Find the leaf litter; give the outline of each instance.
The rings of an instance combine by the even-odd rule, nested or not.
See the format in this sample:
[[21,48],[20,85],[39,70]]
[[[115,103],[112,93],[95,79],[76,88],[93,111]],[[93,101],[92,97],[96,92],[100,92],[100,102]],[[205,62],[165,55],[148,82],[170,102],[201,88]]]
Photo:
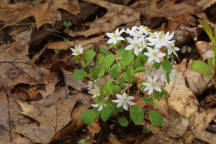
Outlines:
[[[213,26],[215,26],[215,21],[210,21],[206,9],[214,8],[215,0],[186,1],[179,2],[175,0],[169,1],[139,1],[116,4],[107,1],[93,0],[85,0],[84,2],[90,9],[89,2],[107,10],[100,18],[95,17],[92,21],[91,15],[96,15],[100,10],[93,10],[88,16],[88,9],[79,9],[79,4],[77,0],[69,1],[70,0],[56,1],[45,0],[47,1],[31,5],[24,2],[20,2],[13,4],[1,4],[0,19],[4,22],[4,26],[0,32],[17,25],[22,21],[32,17],[35,19],[35,25],[29,25],[30,29],[22,32],[15,32],[11,34],[14,41],[0,45],[0,89],[0,143],[9,143],[22,144],[40,143],[44,144],[57,142],[66,143],[75,143],[82,138],[86,139],[90,142],[95,143],[140,143],[144,144],[153,143],[182,143],[182,141],[189,143],[208,143],[212,144],[216,143],[216,133],[207,131],[215,121],[216,113],[215,108],[215,103],[204,110],[201,104],[205,96],[206,91],[211,88],[210,79],[200,74],[195,72],[190,68],[190,64],[193,58],[180,54],[176,70],[183,72],[184,83],[178,84],[173,89],[172,82],[165,88],[169,93],[167,98],[160,101],[155,101],[154,109],[158,110],[163,116],[163,125],[161,128],[153,127],[146,118],[139,126],[130,126],[124,129],[119,127],[113,118],[107,123],[103,123],[97,119],[90,126],[86,126],[80,118],[82,113],[89,108],[91,103],[88,94],[86,94],[86,81],[76,80],[72,77],[72,72],[74,68],[74,63],[69,60],[71,53],[67,50],[77,44],[83,44],[85,50],[95,47],[104,47],[104,33],[110,32],[119,27],[138,25],[143,22],[142,17],[146,21],[150,19],[158,19],[157,23],[160,17],[165,18],[165,22],[158,24],[160,29],[172,31],[176,31],[177,35],[176,40],[180,46],[191,45],[192,47],[194,56],[201,57],[203,61],[212,56],[208,46],[208,41],[203,39],[196,21],[197,17],[203,18]],[[30,46],[32,35],[32,29],[44,29],[42,25],[51,24],[51,27],[60,21],[64,21],[61,16],[62,11],[58,9],[63,9],[78,20],[81,18],[77,15],[79,12],[87,15],[80,19],[81,25],[75,30],[76,25],[72,25],[70,29],[64,29],[56,35],[70,40],[47,38],[41,42],[47,44],[47,48],[38,55],[32,64],[31,59],[31,54],[32,50]],[[150,135],[137,134],[136,136],[132,135],[128,129],[132,127],[137,130],[144,125],[151,131]],[[147,103],[138,98],[136,105],[148,112],[152,109],[146,109]],[[144,73],[140,72],[135,76],[137,81],[142,81]],[[52,51],[57,49],[63,50],[58,54]],[[45,46],[37,45],[41,47],[36,50],[38,52]],[[211,96],[215,97],[215,90]],[[168,24],[167,27],[162,26]]]

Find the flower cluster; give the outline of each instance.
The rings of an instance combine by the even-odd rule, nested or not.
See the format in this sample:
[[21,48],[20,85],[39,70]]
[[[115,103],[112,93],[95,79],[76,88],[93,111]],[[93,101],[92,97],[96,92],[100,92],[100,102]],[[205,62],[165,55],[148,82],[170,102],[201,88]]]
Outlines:
[[[119,29],[116,29],[114,33],[107,33],[107,35],[110,39],[109,38],[108,43],[112,43],[115,44],[119,41],[123,41],[124,40],[127,42],[127,47],[126,45],[125,50],[133,50],[135,55],[138,56],[139,54],[143,54],[148,57],[148,58],[146,66],[147,68],[145,77],[146,81],[141,84],[145,87],[143,91],[148,91],[148,95],[152,95],[154,91],[162,92],[161,87],[166,85],[167,80],[167,76],[168,76],[170,80],[174,80],[174,85],[176,85],[176,83],[181,77],[182,73],[178,73],[173,70],[167,75],[165,70],[163,69],[161,65],[159,68],[155,68],[154,65],[156,63],[160,64],[164,60],[166,56],[169,56],[173,54],[177,57],[177,51],[179,51],[179,48],[174,45],[175,41],[173,40],[172,40],[174,36],[174,32],[170,34],[169,32],[165,33],[161,31],[159,32],[152,32],[148,27],[144,26],[133,26],[130,30],[128,27],[125,31],[125,29],[121,29],[119,33]],[[120,35],[123,33],[129,34],[128,35],[125,39]],[[117,33],[117,38],[116,36]]]

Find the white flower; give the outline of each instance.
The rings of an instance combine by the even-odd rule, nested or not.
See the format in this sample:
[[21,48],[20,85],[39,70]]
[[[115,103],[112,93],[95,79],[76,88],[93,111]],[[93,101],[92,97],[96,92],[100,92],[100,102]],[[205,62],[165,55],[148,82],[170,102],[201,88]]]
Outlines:
[[173,70],[172,70],[170,74],[170,80],[173,81],[174,81],[174,88],[177,84],[178,83],[182,83],[185,82],[181,79],[183,74],[184,73],[180,72],[178,73]]
[[102,109],[107,105],[105,103],[101,103],[99,104],[91,104],[92,107],[97,108],[98,108],[98,111],[104,110]]
[[164,46],[168,46],[169,44],[173,42],[173,41],[170,40],[172,39],[174,35],[174,31],[170,36],[168,31],[164,36],[164,33],[162,32],[155,32],[151,34],[150,37],[146,38],[149,42],[148,45],[153,46],[157,47],[155,48],[160,48]]
[[117,103],[117,106],[118,108],[123,106],[124,111],[125,110],[128,110],[128,105],[135,105],[135,103],[130,100],[133,100],[135,98],[132,96],[127,96],[127,95],[125,92],[123,95],[119,94],[116,94],[116,97],[119,98],[115,100],[111,100],[115,103]]
[[90,89],[89,93],[93,95],[92,97],[94,98],[100,96],[100,88],[95,85],[94,88]]
[[161,65],[159,69],[157,69],[153,68],[152,73],[156,76],[158,76],[158,80],[159,78],[161,82],[164,83],[166,82],[166,73],[163,69]]
[[133,39],[131,38],[127,38],[127,39],[129,43],[128,47],[127,45],[125,49],[126,50],[130,50],[134,49],[134,53],[137,57],[139,53],[142,52],[143,48],[142,48],[138,45],[141,45],[142,39],[135,37]]
[[116,44],[118,40],[119,41],[124,40],[124,38],[120,35],[126,30],[122,29],[119,31],[118,27],[115,31],[116,32],[110,33],[106,33],[106,35],[110,38],[107,43],[109,43]]
[[160,89],[161,83],[157,82],[158,78],[158,76],[155,76],[152,80],[152,77],[148,75],[147,78],[147,82],[143,82],[142,85],[146,86],[144,90],[144,91],[148,91],[148,95],[151,95],[152,94],[154,90],[161,92],[161,87]]
[[168,51],[168,55],[171,55],[172,53],[177,56],[176,50],[177,51],[181,50],[177,47],[175,47],[174,42],[166,46]]
[[137,26],[133,26],[130,30],[129,27],[125,32],[131,36],[136,37],[144,37],[143,33],[141,30],[140,32]]
[[160,50],[156,48],[154,49],[153,49],[149,47],[147,47],[148,51],[149,52],[145,52],[144,55],[148,56],[148,61],[149,63],[154,61],[158,63],[160,63],[160,58],[164,57],[166,55],[164,53],[160,52]]
[[138,27],[138,30],[142,32],[143,34],[147,35],[151,34],[150,30],[151,31],[147,26],[140,25],[142,26]]
[[83,47],[80,45],[75,45],[75,48],[71,48],[71,49],[73,53],[71,54],[76,56],[79,55],[83,53]]
[[93,98],[100,96],[100,88],[95,84],[96,80],[93,81],[95,82],[89,81],[88,85],[88,89],[89,91],[87,92],[93,95]]

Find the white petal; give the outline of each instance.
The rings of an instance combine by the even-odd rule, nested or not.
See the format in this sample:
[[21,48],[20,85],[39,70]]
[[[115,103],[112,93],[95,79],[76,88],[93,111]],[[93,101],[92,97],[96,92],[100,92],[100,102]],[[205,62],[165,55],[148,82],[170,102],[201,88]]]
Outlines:
[[135,47],[133,45],[130,45],[126,46],[125,50],[131,50]]
[[131,101],[128,101],[126,102],[130,105],[134,105],[137,104]]
[[113,33],[106,33],[107,36],[111,38],[112,36],[113,38]]
[[133,96],[129,96],[128,95],[127,100],[133,100],[135,98]]
[[153,88],[157,91],[161,92],[161,88],[157,86],[156,86]]
[[125,103],[123,103],[123,110],[124,108],[127,112],[128,109],[128,105]]
[[98,111],[101,111],[103,109],[103,105],[100,105],[98,109]]
[[120,94],[116,94],[116,96],[118,99],[122,99],[124,97]]
[[151,87],[148,92],[148,95],[151,95],[153,92],[153,88]]
[[123,103],[118,103],[116,107],[118,107],[118,108],[122,106]]
[[112,100],[112,102],[117,103],[121,103],[123,101],[119,99],[115,99],[117,100]]
[[92,107],[98,107],[100,105],[96,104],[91,104]]

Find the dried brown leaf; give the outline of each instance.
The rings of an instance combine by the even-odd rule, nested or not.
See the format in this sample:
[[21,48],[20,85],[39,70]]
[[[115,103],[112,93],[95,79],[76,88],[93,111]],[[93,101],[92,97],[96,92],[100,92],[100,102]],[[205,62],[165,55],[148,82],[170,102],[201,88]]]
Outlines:
[[196,47],[199,53],[202,58],[203,61],[204,59],[204,61],[214,56],[214,54],[210,47],[210,46],[209,42],[203,41],[197,41],[195,44]]
[[53,42],[48,45],[48,49],[53,49],[68,50],[70,48],[74,47],[76,45],[81,45],[83,46],[85,50],[90,48],[96,45],[100,44],[100,42],[104,37],[104,35],[102,35],[100,36],[88,39],[80,40],[69,41],[65,41]]
[[107,9],[107,13],[102,17],[98,19],[97,19],[88,25],[89,28],[86,30],[75,32],[71,31],[67,33],[71,36],[83,36],[87,37],[95,34],[108,32],[112,31],[117,27],[123,24],[132,24],[139,25],[140,17],[140,12],[135,9],[131,8],[127,6],[119,5],[111,3],[105,1],[97,0],[84,0],[87,2],[93,3],[98,5]]
[[49,78],[49,71],[46,69],[38,67],[34,65],[27,64],[29,60],[28,55],[28,51],[31,34],[31,30],[29,31],[25,31],[18,34],[13,38],[15,38],[15,42],[8,44],[2,45],[0,48],[0,70],[1,68],[0,75],[0,87],[8,88],[12,88],[16,85],[22,83],[35,85],[33,84],[44,84],[48,82]]
[[22,20],[31,16],[33,16],[35,19],[37,27],[38,28],[43,25],[46,24],[53,24],[55,21],[57,17],[57,10],[59,9],[63,9],[72,14],[75,15],[79,13],[79,5],[77,0],[70,0],[72,1],[66,0],[57,0],[59,1],[46,0],[46,2],[44,3],[39,3],[32,6],[25,3],[9,4],[2,4],[0,7],[0,11],[1,15],[0,16],[0,20],[4,21],[5,22],[5,26],[10,26],[15,24]]

